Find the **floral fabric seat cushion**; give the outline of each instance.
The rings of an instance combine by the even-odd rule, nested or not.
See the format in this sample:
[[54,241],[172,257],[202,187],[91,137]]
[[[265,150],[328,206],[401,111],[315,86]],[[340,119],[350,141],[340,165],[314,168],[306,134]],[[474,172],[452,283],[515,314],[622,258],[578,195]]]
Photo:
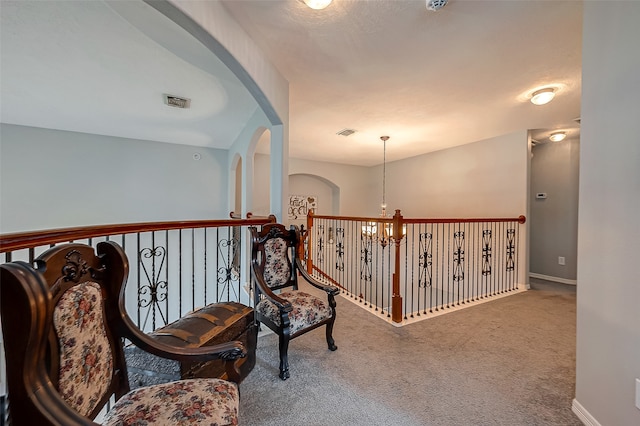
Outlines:
[[195,379],[183,380],[135,389],[119,399],[106,416],[103,425],[111,426],[138,425],[190,425],[199,424],[217,426],[238,424],[238,413],[239,395],[237,385],[224,380],[211,378],[213,379]]
[[[293,309],[288,314],[290,322],[290,333],[293,334],[301,330],[331,317],[332,313],[331,309],[326,302],[317,297],[302,291],[293,290],[280,293],[278,296],[289,301],[292,305]],[[278,307],[274,303],[264,298],[256,307],[256,311],[267,317],[277,325],[281,324],[280,316]]]

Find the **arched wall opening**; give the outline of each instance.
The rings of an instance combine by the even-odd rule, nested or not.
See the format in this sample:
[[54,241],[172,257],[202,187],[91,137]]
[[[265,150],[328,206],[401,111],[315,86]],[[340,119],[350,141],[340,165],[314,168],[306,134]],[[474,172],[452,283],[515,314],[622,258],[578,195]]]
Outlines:
[[239,215],[242,216],[243,207],[242,198],[243,181],[242,176],[243,163],[242,158],[239,154],[235,154],[231,163],[230,175],[231,183],[230,181],[231,195],[230,204],[235,217]]
[[306,224],[306,215],[308,210],[313,207],[315,214],[330,215],[339,215],[340,211],[340,189],[336,184],[325,178],[316,175],[299,173],[289,175],[289,202],[287,212],[286,223],[288,227],[293,224],[298,225]]
[[266,216],[272,213],[271,198],[271,150],[271,131],[263,127],[257,129],[254,135],[254,141],[255,149],[248,152],[253,152],[253,184],[251,208],[251,212],[257,216]]

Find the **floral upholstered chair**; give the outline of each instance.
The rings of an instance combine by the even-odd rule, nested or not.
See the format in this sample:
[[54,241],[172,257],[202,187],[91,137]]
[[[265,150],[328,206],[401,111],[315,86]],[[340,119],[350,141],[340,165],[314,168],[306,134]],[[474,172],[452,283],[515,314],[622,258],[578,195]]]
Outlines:
[[152,354],[179,360],[204,361],[215,359],[235,360],[247,353],[239,341],[195,349],[173,347],[156,341],[138,329],[124,311],[123,289],[129,270],[127,258],[121,248],[113,242],[100,242],[95,253],[92,247],[81,244],[66,244],[49,249],[31,265],[24,262],[13,262],[0,265],[0,306],[6,358],[10,424],[14,426],[29,425],[90,425],[113,395],[116,401],[104,418],[104,425],[191,425],[195,424],[218,425],[237,425],[239,395],[236,383],[215,378],[182,380],[130,390],[122,345],[124,338]]
[[[337,349],[332,335],[336,314],[335,296],[340,292],[337,287],[320,283],[311,277],[305,269],[299,256],[299,251],[301,242],[300,233],[293,225],[289,231],[282,224],[266,224],[259,233],[256,227],[250,227],[252,238],[252,261],[251,270],[254,294],[256,320],[264,324],[279,335],[279,353],[280,357],[279,376],[283,381],[290,377],[288,358],[288,346],[290,340],[326,324],[326,338],[329,350],[333,351]],[[298,274],[315,287],[326,292],[326,297],[322,298],[298,289]]]

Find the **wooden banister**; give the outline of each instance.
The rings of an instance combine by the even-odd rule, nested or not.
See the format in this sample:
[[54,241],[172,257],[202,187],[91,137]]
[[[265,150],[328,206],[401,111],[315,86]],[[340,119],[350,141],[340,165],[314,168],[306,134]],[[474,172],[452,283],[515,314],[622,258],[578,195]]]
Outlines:
[[264,218],[209,220],[180,221],[166,222],[151,222],[124,224],[101,225],[82,227],[75,227],[36,231],[0,234],[0,253],[32,248],[40,246],[76,240],[114,235],[169,230],[203,228],[212,227],[262,225],[268,223],[276,223],[275,215]]

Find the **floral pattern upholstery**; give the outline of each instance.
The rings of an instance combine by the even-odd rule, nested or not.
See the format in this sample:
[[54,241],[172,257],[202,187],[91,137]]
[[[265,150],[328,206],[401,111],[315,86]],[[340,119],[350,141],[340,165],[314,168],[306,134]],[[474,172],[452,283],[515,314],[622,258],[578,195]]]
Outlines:
[[[292,305],[293,310],[288,313],[290,324],[290,333],[293,334],[303,329],[320,322],[332,316],[332,311],[328,304],[321,299],[305,292],[296,290],[281,292],[278,296],[289,301]],[[278,307],[272,302],[267,299],[263,299],[257,305],[255,309],[264,316],[268,318],[277,325],[281,325],[281,320]]]
[[204,424],[213,426],[232,425],[238,425],[238,411],[239,395],[237,385],[220,379],[189,379],[141,388],[131,391],[116,402],[105,418],[103,425],[107,426],[152,425],[183,425]]
[[281,238],[273,238],[266,241],[264,245],[265,252],[264,267],[264,278],[268,286],[271,287],[282,285],[286,283],[289,279],[291,271],[291,266],[287,254],[287,243]]
[[103,302],[100,287],[95,282],[85,282],[69,288],[60,298],[54,309],[53,322],[59,340],[60,350],[59,391],[63,398],[74,410],[85,416],[91,413],[110,385],[112,376],[113,362],[111,349],[104,325],[103,310]]

